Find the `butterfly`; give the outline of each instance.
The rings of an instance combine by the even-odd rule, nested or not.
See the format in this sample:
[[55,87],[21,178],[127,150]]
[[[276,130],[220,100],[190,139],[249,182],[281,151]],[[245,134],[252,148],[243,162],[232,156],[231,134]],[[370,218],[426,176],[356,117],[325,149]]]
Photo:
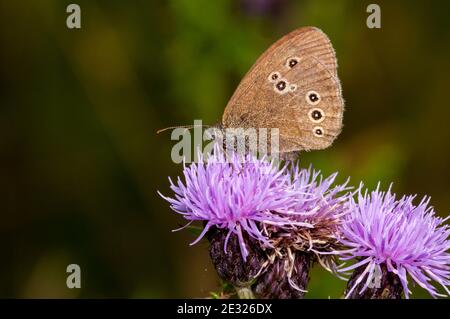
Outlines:
[[303,27],[289,33],[276,42],[260,56],[242,80],[226,106],[221,122],[221,128],[265,128],[270,129],[275,128],[279,130],[279,153],[284,154],[295,154],[300,151],[317,150],[329,147],[340,133],[343,125],[344,104],[340,82],[337,73],[337,61],[335,52],[329,39],[324,32],[315,27]]

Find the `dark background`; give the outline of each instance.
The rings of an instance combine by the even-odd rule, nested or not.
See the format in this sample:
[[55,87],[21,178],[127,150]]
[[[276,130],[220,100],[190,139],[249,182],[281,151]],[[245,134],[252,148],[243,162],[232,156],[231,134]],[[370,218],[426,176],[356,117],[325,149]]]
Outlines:
[[[157,190],[170,195],[167,177],[181,174],[181,166],[171,162],[170,151],[173,144],[168,133],[156,136],[155,130],[169,125],[190,124],[197,118],[210,125],[219,121],[225,105],[242,77],[261,53],[281,36],[300,26],[315,25],[329,35],[337,52],[346,107],[343,132],[333,146],[327,150],[302,154],[301,166],[313,165],[327,174],[339,170],[340,182],[350,175],[353,186],[362,180],[371,188],[380,180],[385,189],[392,181],[394,192],[432,196],[432,204],[440,216],[446,216],[450,210],[449,94],[450,74],[450,1],[381,1],[382,29],[366,28],[366,6],[373,1],[181,0],[167,1],[0,1],[1,94],[0,99],[0,297],[203,297],[218,289],[218,279],[209,261],[206,241],[190,248],[188,244],[194,237],[188,232],[170,233],[183,222],[157,194]],[[346,283],[315,267],[307,297],[339,298]],[[80,264],[82,271],[82,289],[66,288],[66,266],[71,263]],[[81,6],[81,30],[71,30],[66,27],[66,6],[73,2]],[[422,289],[414,289],[414,297],[428,297]]]

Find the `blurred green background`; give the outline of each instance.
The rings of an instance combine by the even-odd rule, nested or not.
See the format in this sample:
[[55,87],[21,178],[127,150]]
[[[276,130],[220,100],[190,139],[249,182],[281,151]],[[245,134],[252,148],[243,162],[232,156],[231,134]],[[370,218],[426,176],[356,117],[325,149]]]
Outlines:
[[[20,1],[0,1],[1,58],[0,133],[1,198],[0,245],[0,297],[203,297],[218,289],[218,279],[209,261],[206,241],[189,248],[193,235],[188,232],[170,233],[183,222],[157,194],[157,190],[170,195],[167,177],[180,174],[182,167],[171,162],[170,151],[173,144],[169,134],[155,135],[156,130],[170,125],[191,124],[196,118],[212,125],[219,121],[225,105],[242,77],[261,53],[281,36],[300,26],[313,25],[323,29],[330,37],[336,50],[346,106],[344,131],[333,146],[327,150],[302,154],[301,162],[304,167],[311,163],[327,174],[339,170],[341,181],[350,175],[354,186],[362,180],[371,188],[380,180],[385,188],[394,181],[394,192],[432,195],[432,204],[442,217],[450,212],[449,88],[450,80],[450,1],[376,1],[381,7],[382,29],[366,28],[366,6],[373,1],[329,1],[247,0],[101,1]],[[308,298],[339,298],[346,283],[315,267],[309,289]],[[82,272],[82,289],[66,288],[66,266],[71,263],[80,264]],[[80,4],[82,29],[66,28],[66,6],[73,2]],[[428,297],[421,289],[414,289],[414,297]]]

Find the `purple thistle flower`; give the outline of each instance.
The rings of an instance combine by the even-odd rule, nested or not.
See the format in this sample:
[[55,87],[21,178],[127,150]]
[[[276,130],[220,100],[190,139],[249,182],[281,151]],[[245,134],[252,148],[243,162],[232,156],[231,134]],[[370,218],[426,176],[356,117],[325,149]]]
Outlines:
[[199,162],[184,166],[184,182],[178,177],[176,184],[169,178],[171,188],[175,194],[174,198],[167,197],[160,195],[170,203],[172,209],[191,222],[196,221],[205,221],[205,226],[201,234],[192,244],[196,243],[214,226],[220,229],[226,229],[227,233],[224,245],[225,252],[231,234],[237,235],[243,259],[247,260],[248,252],[244,238],[244,232],[257,241],[264,247],[271,247],[268,237],[262,233],[263,225],[275,225],[281,227],[294,224],[301,227],[312,227],[307,223],[288,219],[290,208],[295,200],[296,194],[289,175],[285,173],[285,167],[279,168],[264,159],[258,159],[250,154],[243,157],[235,153],[225,154],[221,147],[216,145],[212,154],[205,158],[199,151]]
[[310,224],[314,227],[306,228],[293,225],[280,228],[274,225],[265,227],[265,233],[269,238],[274,249],[268,252],[270,263],[267,270],[261,277],[256,286],[256,292],[265,298],[302,298],[309,279],[309,270],[314,261],[318,260],[325,269],[335,272],[334,251],[341,246],[338,240],[340,233],[340,225],[347,210],[346,203],[351,195],[348,191],[347,183],[340,185],[334,186],[337,172],[324,179],[319,172],[312,169],[301,169],[297,166],[293,166],[287,172],[293,184],[296,195],[296,199],[291,208],[294,212],[288,216],[292,221]]
[[429,204],[429,197],[424,197],[416,207],[413,203],[414,196],[405,196],[397,200],[390,190],[386,192],[380,192],[378,187],[375,191],[362,193],[360,189],[356,200],[352,198],[349,202],[350,212],[346,216],[346,221],[341,228],[343,236],[341,243],[350,249],[340,252],[342,260],[357,259],[356,263],[351,266],[339,269],[342,273],[356,268],[345,298],[353,295],[356,288],[360,295],[369,287],[377,273],[385,276],[395,274],[398,278],[390,279],[390,285],[399,280],[407,299],[409,297],[407,274],[418,284],[425,289],[434,297],[445,295],[439,293],[430,281],[435,281],[443,287],[447,294],[449,294],[450,255],[447,251],[450,247],[450,242],[448,238],[450,231],[448,226],[444,224],[446,219],[435,216],[435,212]]
[[303,227],[299,227],[295,224],[281,228],[274,226],[270,226],[268,230],[278,234],[272,235],[274,247],[280,246],[285,248],[288,247],[293,250],[308,251],[318,254],[332,252],[335,248],[332,244],[338,244],[338,238],[340,235],[340,225],[348,209],[346,204],[352,194],[347,191],[352,188],[346,186],[348,181],[340,185],[334,185],[337,174],[337,172],[325,178],[317,171],[311,168],[307,169],[301,169],[297,166],[292,166],[287,172],[291,179],[296,197],[290,208],[293,212],[286,217],[295,222],[305,223],[313,226],[308,228]]
[[176,183],[169,179],[171,188],[175,194],[173,198],[160,195],[170,203],[172,209],[189,221],[188,225],[194,221],[203,221],[205,226],[201,234],[192,244],[196,243],[206,235],[210,243],[210,256],[220,277],[238,287],[249,287],[254,283],[254,288],[259,297],[268,298],[302,298],[309,279],[309,271],[313,263],[318,260],[326,269],[334,271],[335,267],[333,252],[340,247],[340,225],[347,210],[346,204],[352,195],[348,191],[347,182],[342,185],[334,186],[337,173],[325,178],[319,172],[312,169],[300,169],[297,165],[277,167],[265,159],[258,159],[250,154],[241,157],[236,153],[224,153],[223,149],[216,145],[211,155],[206,157],[199,152],[199,162],[184,166],[184,180],[178,178]]
[[340,225],[347,210],[346,203],[353,193],[347,192],[352,188],[347,186],[348,180],[344,183],[339,185],[334,185],[337,174],[337,172],[325,178],[320,173],[320,171],[316,171],[311,168],[307,169],[301,169],[294,167],[290,172],[293,182],[295,191],[297,191],[297,200],[293,210],[298,213],[295,216],[297,221],[305,222],[314,226],[308,230],[312,235],[308,250],[318,253],[329,251],[329,245],[331,241],[335,242],[340,235]]

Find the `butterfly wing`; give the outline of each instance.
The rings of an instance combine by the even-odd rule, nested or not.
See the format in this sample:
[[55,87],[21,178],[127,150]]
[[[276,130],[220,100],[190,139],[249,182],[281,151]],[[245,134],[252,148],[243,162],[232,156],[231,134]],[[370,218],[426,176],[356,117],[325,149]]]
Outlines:
[[296,30],[285,36],[270,47],[257,61],[243,79],[225,109],[221,124],[226,128],[278,128],[280,136],[280,152],[284,153],[295,151],[326,148],[330,145],[340,132],[342,126],[343,106],[340,83],[337,77],[337,65],[334,50],[327,36],[317,28],[309,27]]

